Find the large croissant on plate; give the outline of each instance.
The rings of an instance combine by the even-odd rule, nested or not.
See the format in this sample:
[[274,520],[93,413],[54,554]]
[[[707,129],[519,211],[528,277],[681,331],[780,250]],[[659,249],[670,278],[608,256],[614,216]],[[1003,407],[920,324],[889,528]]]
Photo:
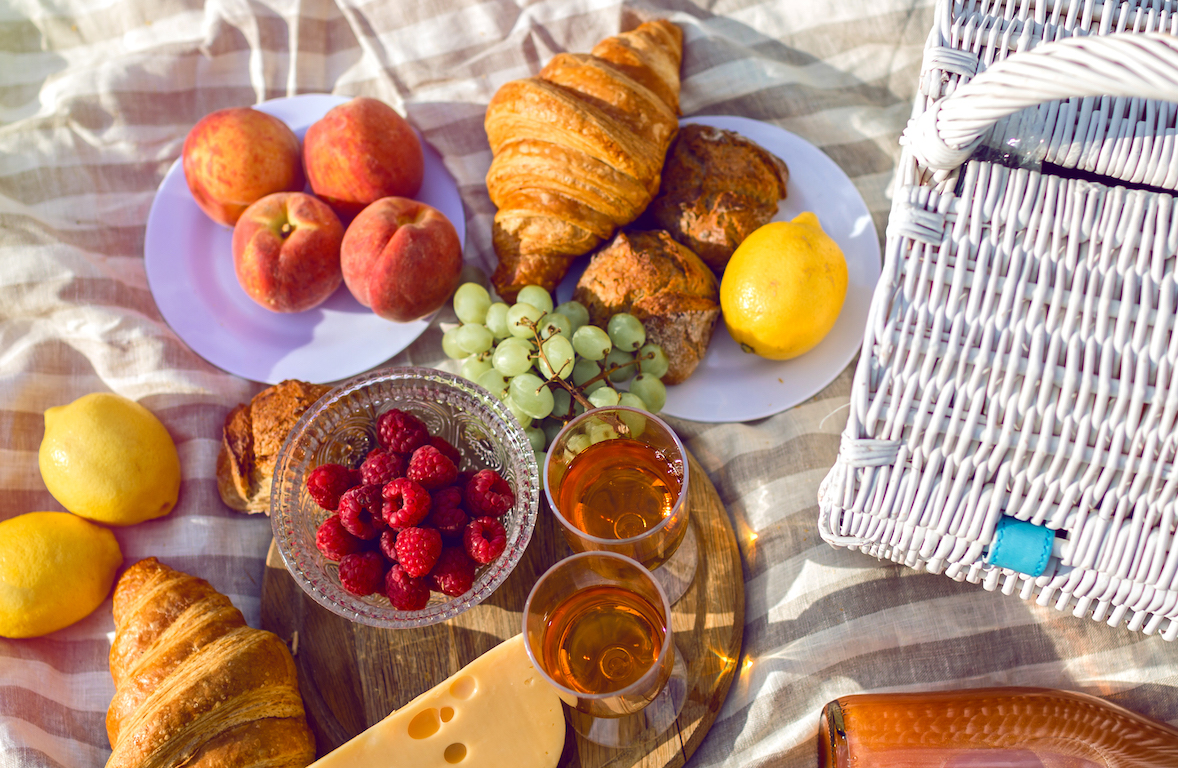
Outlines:
[[644,23],[632,31],[603,40],[588,54],[557,54],[537,76],[508,82],[498,90],[488,107],[484,124],[494,157],[487,178],[488,193],[498,209],[493,224],[493,243],[499,262],[491,281],[499,294],[510,302],[524,285],[538,284],[552,292],[575,258],[590,251],[640,215],[657,192],[665,155],[678,127],[679,70],[682,53],[682,31],[672,22],[661,20]]
[[132,565],[119,580],[112,602],[116,631],[110,654],[110,667],[116,690],[105,720],[113,751],[106,768],[183,766],[187,768],[303,768],[315,760],[313,737],[307,725],[293,660],[284,643],[272,633],[250,628],[230,601],[202,579],[180,572],[149,558]]

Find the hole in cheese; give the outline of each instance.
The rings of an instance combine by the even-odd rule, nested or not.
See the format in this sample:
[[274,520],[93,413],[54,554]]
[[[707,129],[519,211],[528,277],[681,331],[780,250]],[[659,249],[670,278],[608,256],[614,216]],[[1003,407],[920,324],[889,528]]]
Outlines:
[[448,707],[442,707],[440,711],[440,718],[443,723],[447,723],[453,718],[454,714],[454,708]]
[[456,764],[465,759],[467,752],[466,746],[461,743],[453,743],[446,747],[443,756],[447,763]]
[[475,678],[469,675],[465,675],[455,680],[450,687],[450,693],[456,698],[464,700],[470,698],[475,692],[477,688],[477,684]]
[[424,739],[429,737],[436,733],[440,728],[440,724],[437,710],[430,708],[419,712],[410,722],[408,726],[408,735],[414,739]]

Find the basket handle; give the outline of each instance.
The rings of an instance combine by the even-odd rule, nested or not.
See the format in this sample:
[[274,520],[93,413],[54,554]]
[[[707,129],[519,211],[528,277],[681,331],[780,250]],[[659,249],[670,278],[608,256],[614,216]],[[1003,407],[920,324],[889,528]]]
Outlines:
[[1103,96],[1133,97],[1178,102],[1178,36],[1153,33],[1119,33],[1068,38],[1042,44],[1032,50],[1016,53],[991,66],[910,122],[900,141],[909,146],[919,164],[937,171],[951,171],[965,162],[979,143],[984,133],[999,120],[1025,108],[1049,101],[1074,97]]

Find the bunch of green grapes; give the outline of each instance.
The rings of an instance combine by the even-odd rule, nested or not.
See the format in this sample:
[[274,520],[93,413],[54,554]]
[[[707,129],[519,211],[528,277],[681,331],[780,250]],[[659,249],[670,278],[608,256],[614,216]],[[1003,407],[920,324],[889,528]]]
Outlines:
[[461,324],[444,332],[442,346],[448,357],[462,361],[461,375],[490,391],[504,403],[522,425],[535,452],[541,453],[565,423],[588,408],[616,405],[630,406],[654,413],[662,409],[667,393],[661,380],[669,365],[663,348],[646,340],[645,328],[639,320],[627,312],[613,315],[604,329],[589,323],[588,309],[579,302],[570,301],[554,306],[552,295],[541,286],[529,285],[520,290],[515,303],[493,302],[488,290],[476,283],[465,283],[456,290],[452,304]]

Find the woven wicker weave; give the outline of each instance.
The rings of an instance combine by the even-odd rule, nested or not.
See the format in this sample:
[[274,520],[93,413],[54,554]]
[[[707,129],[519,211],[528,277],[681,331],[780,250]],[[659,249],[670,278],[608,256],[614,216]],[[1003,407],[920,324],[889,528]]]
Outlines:
[[[1175,537],[1178,491],[1178,209],[1172,196],[1156,189],[1126,188],[1115,180],[1169,189],[1177,188],[1178,39],[1153,32],[1178,29],[1173,3],[1056,2],[940,4],[928,47],[913,121],[908,128],[888,230],[885,260],[853,385],[850,414],[837,461],[820,490],[820,529],[826,541],[1066,610],[1172,640],[1178,636],[1178,542]],[[1037,577],[986,562],[1002,518],[1024,521],[1055,531],[1053,555]],[[1067,169],[1100,173],[1108,183],[1091,180]]]

